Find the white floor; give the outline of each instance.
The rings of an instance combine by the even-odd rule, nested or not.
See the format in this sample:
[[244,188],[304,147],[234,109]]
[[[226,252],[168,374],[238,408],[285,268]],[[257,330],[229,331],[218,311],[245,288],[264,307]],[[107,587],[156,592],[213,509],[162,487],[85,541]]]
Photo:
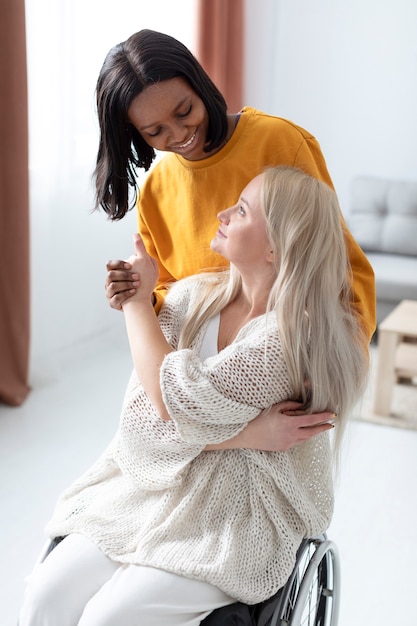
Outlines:
[[[44,542],[43,527],[51,513],[57,494],[91,463],[109,440],[117,425],[124,389],[131,366],[125,337],[116,335],[98,340],[64,358],[60,357],[36,382],[27,402],[20,408],[0,407],[0,500],[1,504],[0,567],[0,622],[2,626],[15,626],[24,586],[24,577],[30,570]],[[417,622],[417,603],[414,597],[417,580],[417,432],[352,421],[347,437],[334,519],[328,534],[339,547],[342,570],[342,588],[340,626],[415,626]]]

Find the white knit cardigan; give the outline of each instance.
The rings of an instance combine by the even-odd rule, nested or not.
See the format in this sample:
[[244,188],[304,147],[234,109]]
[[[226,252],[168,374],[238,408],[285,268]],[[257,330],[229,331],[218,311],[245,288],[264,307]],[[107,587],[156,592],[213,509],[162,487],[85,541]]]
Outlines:
[[160,419],[133,372],[126,391],[119,428],[113,440],[94,465],[61,495],[47,530],[50,537],[78,533],[88,537],[115,561],[151,566],[209,582],[240,601],[251,604],[272,596],[285,582],[293,568],[295,553],[303,537],[319,534],[328,527],[333,509],[332,471],[328,435],[323,434],[286,452],[272,453],[246,449],[204,452],[206,444],[221,442],[237,434],[264,408],[290,397],[292,393],[273,314],[258,317],[242,328],[233,344],[216,355],[201,361],[199,352],[206,328],[202,328],[190,349],[176,350],[179,331],[190,302],[199,289],[198,280],[185,279],[172,288],[160,313],[161,328],[174,351],[166,356],[159,374],[164,401],[173,421],[164,422]]

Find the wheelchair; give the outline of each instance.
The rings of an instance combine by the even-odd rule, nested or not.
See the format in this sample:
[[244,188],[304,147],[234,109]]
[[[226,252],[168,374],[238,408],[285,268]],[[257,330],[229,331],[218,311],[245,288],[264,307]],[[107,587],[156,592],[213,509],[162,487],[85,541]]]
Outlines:
[[[336,545],[326,537],[326,533],[314,538],[303,539],[297,552],[295,566],[285,585],[270,599],[248,608],[248,621],[241,620],[227,622],[232,624],[246,623],[252,626],[337,626],[338,622],[340,591],[340,563],[338,551]],[[58,537],[48,542],[38,558],[38,562],[42,562],[64,537]],[[220,613],[223,609],[218,609],[202,622],[202,626],[206,624],[222,624]],[[240,603],[236,603],[242,607],[247,607]]]
[[316,538],[309,538],[303,540],[297,552],[295,567],[286,583],[274,597],[259,605],[255,619],[256,626],[337,626],[338,622],[340,599],[340,561],[337,546],[323,534]]

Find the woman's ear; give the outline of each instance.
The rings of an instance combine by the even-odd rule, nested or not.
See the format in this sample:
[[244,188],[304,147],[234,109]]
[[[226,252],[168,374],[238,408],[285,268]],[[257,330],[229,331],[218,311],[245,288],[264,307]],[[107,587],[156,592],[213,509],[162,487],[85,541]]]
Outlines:
[[273,250],[268,250],[266,256],[267,261],[271,263],[273,263],[275,260],[275,256]]

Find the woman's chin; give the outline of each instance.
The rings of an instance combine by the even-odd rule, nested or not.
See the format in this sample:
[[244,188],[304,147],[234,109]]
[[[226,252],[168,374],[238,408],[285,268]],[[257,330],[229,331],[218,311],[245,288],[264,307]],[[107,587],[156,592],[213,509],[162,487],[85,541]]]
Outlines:
[[211,241],[210,245],[210,249],[214,252],[223,256],[222,247],[217,237],[216,237]]

